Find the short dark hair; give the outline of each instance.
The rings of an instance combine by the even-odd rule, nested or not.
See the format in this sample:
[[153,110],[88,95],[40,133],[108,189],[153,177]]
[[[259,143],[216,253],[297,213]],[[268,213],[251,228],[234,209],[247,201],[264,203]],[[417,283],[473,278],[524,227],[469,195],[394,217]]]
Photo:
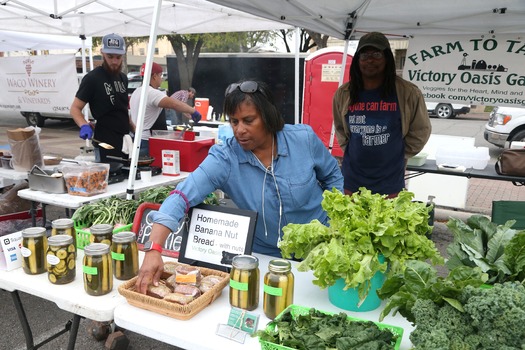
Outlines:
[[188,91],[193,93],[194,95],[195,96],[196,96],[196,92],[195,88],[191,87],[187,89],[189,90]]
[[[240,104],[246,101],[252,102],[256,109],[261,115],[264,124],[267,131],[274,135],[279,131],[283,129],[285,122],[274,103],[273,96],[268,86],[263,82],[259,81],[255,81],[257,84],[257,90],[252,93],[244,93],[238,88],[236,88],[231,92],[225,96],[223,110],[226,115],[234,115]],[[236,84],[240,84],[244,81],[240,81]]]

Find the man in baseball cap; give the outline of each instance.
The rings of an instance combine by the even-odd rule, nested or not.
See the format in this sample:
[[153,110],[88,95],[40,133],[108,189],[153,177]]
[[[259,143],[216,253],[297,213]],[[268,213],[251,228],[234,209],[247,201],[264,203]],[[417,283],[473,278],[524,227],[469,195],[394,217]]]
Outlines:
[[351,194],[363,187],[373,192],[392,197],[397,196],[399,192],[405,188],[405,172],[407,159],[417,154],[424,147],[431,133],[431,126],[423,95],[416,85],[397,75],[394,56],[388,40],[384,34],[377,32],[372,32],[362,36],[350,66],[349,81],[338,88],[333,98],[332,109],[337,140],[344,152],[341,170],[344,178],[344,190],[346,194]]
[[120,36],[116,34],[112,33],[107,35],[103,37],[102,43],[102,47],[101,52],[107,54],[113,54],[122,55],[126,54],[126,50],[125,43],[124,39]]
[[[124,38],[113,33],[103,37],[101,50],[103,58],[103,66],[97,67],[84,76],[69,112],[80,129],[79,137],[83,139],[90,139],[94,138],[98,140],[93,142],[95,157],[97,162],[109,162],[108,155],[123,158],[129,157],[123,150],[123,141],[132,129],[133,125],[128,112],[128,95],[127,90],[128,80],[126,75],[121,72],[123,62],[126,51]],[[96,121],[95,127],[85,119],[82,110],[88,103],[93,117]],[[111,150],[100,147],[98,141],[115,146]]]
[[[138,119],[140,98],[144,90],[147,94],[146,101],[146,109],[144,114],[142,135],[140,135],[141,141],[139,156],[149,156],[149,139],[152,134],[151,130],[167,130],[165,113],[162,113],[164,109],[172,109],[178,112],[189,114],[193,117],[200,119],[201,115],[196,109],[183,102],[169,97],[165,91],[158,90],[163,80],[163,69],[161,65],[153,62],[151,70],[150,86],[146,87],[143,85],[135,90],[131,96],[129,101],[130,109],[130,114],[132,121],[136,124]],[[144,76],[145,64],[142,64],[140,71],[141,76]]]

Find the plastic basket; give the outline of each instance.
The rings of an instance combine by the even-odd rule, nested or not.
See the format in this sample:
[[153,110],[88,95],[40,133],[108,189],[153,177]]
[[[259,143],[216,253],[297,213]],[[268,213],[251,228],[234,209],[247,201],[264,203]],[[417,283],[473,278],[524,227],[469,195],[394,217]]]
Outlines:
[[[399,350],[401,343],[404,330],[402,327],[394,326],[382,323],[376,322],[372,322],[377,325],[379,329],[389,329],[393,334],[397,335],[397,339],[394,345],[394,350]],[[293,317],[300,315],[307,315],[312,307],[308,307],[296,305],[291,305],[281,313],[276,319],[277,321],[283,313],[290,309]],[[289,347],[265,341],[259,338],[262,350],[295,350]],[[348,316],[349,321],[365,321],[369,322],[370,320]],[[275,328],[275,324],[270,324],[266,327],[266,331],[273,332]],[[318,310],[323,313],[330,315],[334,315],[335,313]]]
[[[76,234],[77,247],[78,249],[82,249],[87,245],[90,243],[90,232],[82,230],[88,226],[88,225],[80,221],[80,222],[75,221],[74,226]],[[130,231],[132,227],[133,223],[131,223],[124,226],[119,227],[113,230],[113,234],[124,231]]]

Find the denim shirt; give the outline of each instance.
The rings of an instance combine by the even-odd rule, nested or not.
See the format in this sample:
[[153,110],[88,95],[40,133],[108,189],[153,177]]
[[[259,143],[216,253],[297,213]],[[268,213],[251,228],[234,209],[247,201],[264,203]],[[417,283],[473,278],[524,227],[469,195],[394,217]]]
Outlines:
[[[322,193],[333,188],[343,191],[343,178],[336,159],[331,155],[309,125],[285,125],[283,130],[277,133],[277,157],[274,161],[273,173],[266,170],[251,151],[245,151],[233,137],[226,140],[225,144],[212,146],[207,157],[194,172],[190,174],[186,180],[178,184],[177,189],[185,194],[191,206],[199,205],[211,192],[219,189],[226,193],[239,208],[258,212],[253,248],[254,252],[280,257],[280,251],[277,245],[282,236],[282,227],[290,223],[304,224],[316,219],[327,225],[327,214],[321,207]],[[164,201],[158,212],[151,213],[153,222],[161,224],[175,231],[179,221],[184,215],[186,203],[180,194],[173,194]],[[264,216],[262,207],[264,202]]]

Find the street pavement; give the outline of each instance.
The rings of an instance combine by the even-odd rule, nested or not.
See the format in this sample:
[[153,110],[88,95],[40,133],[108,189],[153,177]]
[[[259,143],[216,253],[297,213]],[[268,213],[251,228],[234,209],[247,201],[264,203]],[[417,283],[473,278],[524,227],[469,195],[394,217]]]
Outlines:
[[[470,179],[466,205],[464,209],[437,207],[432,238],[439,250],[446,256],[446,247],[452,240],[452,236],[446,225],[448,218],[453,217],[465,220],[470,216],[476,214],[490,215],[492,200],[525,200],[525,187],[516,187],[511,182],[476,179]],[[44,154],[53,154],[71,158],[80,155],[80,147],[85,146],[85,142],[78,137],[78,128],[74,123],[70,122],[48,120],[40,133],[41,148]],[[22,299],[37,343],[42,339],[41,335],[56,333],[72,316],[59,309],[53,303],[21,292]],[[489,147],[491,158],[488,166],[492,166],[501,150],[483,141],[483,127],[488,117],[488,113],[472,113],[450,120],[432,119],[433,133],[447,135],[472,137],[476,139],[475,146]],[[24,340],[10,294],[0,290],[0,308],[3,312],[0,318],[0,326],[3,330],[3,335],[0,341],[0,349],[26,349]],[[76,349],[85,350],[105,349],[104,341],[96,341],[86,330],[92,324],[87,320],[81,320]],[[168,345],[129,331],[124,331],[130,342],[130,349],[178,349]],[[27,126],[24,118],[16,114],[2,112],[0,116],[0,146],[7,144],[6,130]],[[63,335],[40,348],[47,350],[67,349],[67,335]],[[65,216],[64,209],[47,206],[47,220],[53,220]],[[445,269],[439,268],[440,273],[444,273]]]

